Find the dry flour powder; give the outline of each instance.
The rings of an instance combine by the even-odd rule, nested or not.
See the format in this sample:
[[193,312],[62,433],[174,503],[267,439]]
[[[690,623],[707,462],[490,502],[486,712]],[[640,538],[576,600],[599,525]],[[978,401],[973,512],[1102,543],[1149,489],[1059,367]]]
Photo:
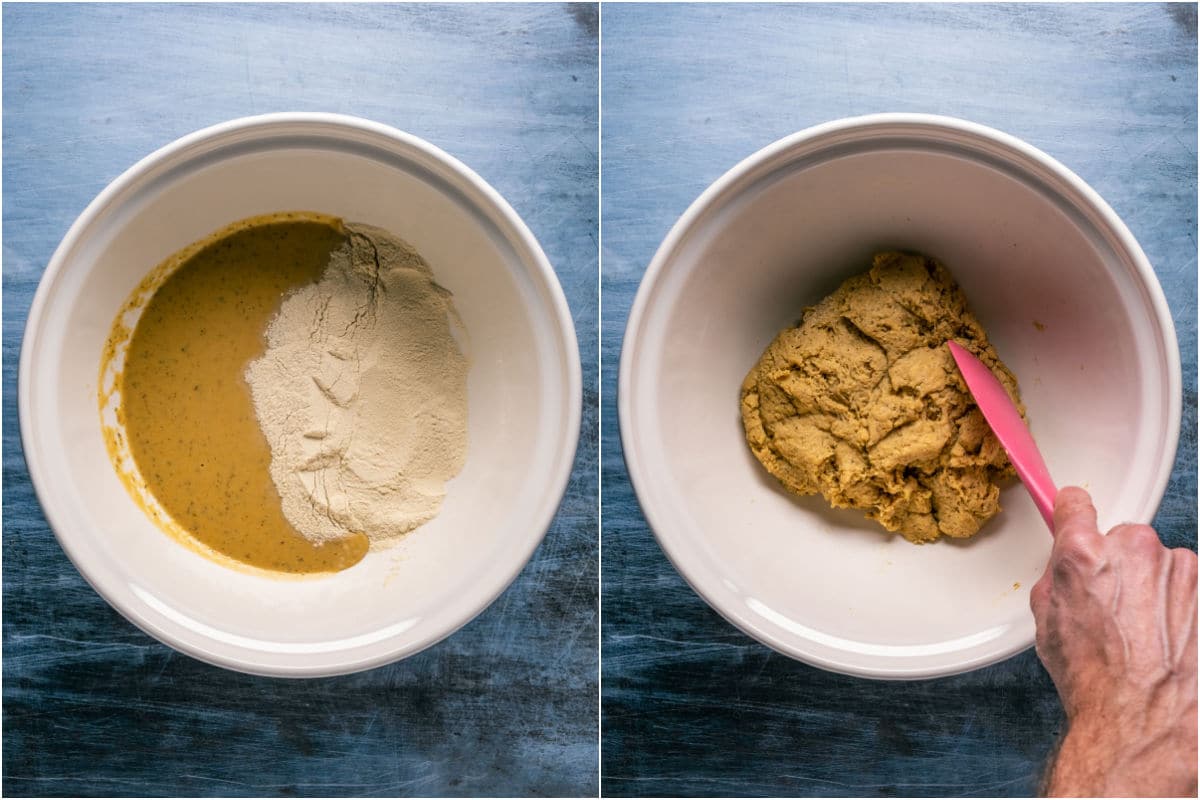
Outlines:
[[347,242],[333,253],[322,279],[287,296],[266,331],[267,350],[245,370],[257,416],[272,450],[271,476],[279,491],[287,520],[307,538],[320,542],[362,532],[374,542],[402,535],[432,518],[440,509],[447,481],[461,470],[467,449],[467,360],[452,334],[451,321],[457,319],[449,292],[435,284],[430,269],[410,245],[381,229],[346,223]]

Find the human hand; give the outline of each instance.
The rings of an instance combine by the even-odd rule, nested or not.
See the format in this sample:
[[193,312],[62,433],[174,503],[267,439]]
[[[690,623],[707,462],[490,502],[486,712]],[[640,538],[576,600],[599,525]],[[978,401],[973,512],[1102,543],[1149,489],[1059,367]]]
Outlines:
[[1165,549],[1154,530],[1146,525],[1119,525],[1102,537],[1088,493],[1070,486],[1057,494],[1054,513],[1055,539],[1047,570],[1031,591],[1031,605],[1037,626],[1036,648],[1060,695],[1069,726],[1046,782],[1046,794],[1058,796],[1195,796],[1197,792],[1197,556],[1188,549]]

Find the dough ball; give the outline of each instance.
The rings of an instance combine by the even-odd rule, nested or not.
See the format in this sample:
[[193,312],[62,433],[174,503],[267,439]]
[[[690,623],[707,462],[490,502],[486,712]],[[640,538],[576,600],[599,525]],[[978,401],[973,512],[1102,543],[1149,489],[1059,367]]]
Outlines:
[[937,260],[919,255],[888,251],[874,256],[872,269],[847,281],[805,314],[799,326],[781,331],[748,374],[741,388],[741,410],[747,442],[757,459],[786,489],[799,495],[822,494],[833,507],[861,509],[885,528],[915,542],[928,542],[941,536],[970,537],[999,510],[999,483],[1016,476],[1004,452],[971,397],[945,344],[951,338],[977,356],[996,375],[1024,414],[1015,377],[1000,360],[948,271]]

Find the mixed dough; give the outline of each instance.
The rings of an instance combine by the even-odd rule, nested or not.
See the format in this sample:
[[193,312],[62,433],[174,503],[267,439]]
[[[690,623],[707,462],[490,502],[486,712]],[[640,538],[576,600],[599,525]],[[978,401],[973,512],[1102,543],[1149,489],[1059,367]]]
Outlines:
[[929,542],[941,536],[969,538],[999,510],[999,483],[1015,474],[1004,452],[969,393],[945,344],[951,338],[976,355],[999,379],[1024,414],[1015,377],[1000,360],[979,323],[969,311],[962,292],[944,266],[928,256],[887,251],[874,256],[872,269],[845,282],[832,294],[806,311],[799,325],[780,332],[748,374],[741,389],[741,410],[747,441],[755,456],[788,490],[799,495],[822,494],[832,506],[854,508],[913,542]]

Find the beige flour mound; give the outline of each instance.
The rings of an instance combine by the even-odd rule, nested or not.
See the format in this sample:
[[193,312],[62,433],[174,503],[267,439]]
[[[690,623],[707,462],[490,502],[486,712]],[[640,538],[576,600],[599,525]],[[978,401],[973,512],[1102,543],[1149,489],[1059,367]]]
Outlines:
[[953,339],[982,359],[1021,407],[1015,378],[998,357],[956,283],[941,263],[923,256],[888,252],[876,255],[870,272],[848,279],[834,293],[806,311],[799,326],[782,331],[747,376],[742,386],[741,409],[747,441],[759,462],[789,490],[800,495],[820,493],[835,507],[861,508],[871,518],[913,542],[932,541],[941,535],[962,538],[975,534],[983,523],[999,511],[999,481],[1016,474],[965,386],[945,342]]
[[322,279],[287,296],[266,331],[267,351],[246,369],[257,416],[272,451],[271,476],[281,495],[285,518],[305,537],[320,542],[362,532],[374,542],[402,535],[435,516],[445,495],[444,484],[462,469],[466,451],[466,360],[451,333],[450,317],[456,318],[449,292],[434,284],[429,267],[410,246],[385,231],[370,226],[346,224],[347,242],[333,253]]

